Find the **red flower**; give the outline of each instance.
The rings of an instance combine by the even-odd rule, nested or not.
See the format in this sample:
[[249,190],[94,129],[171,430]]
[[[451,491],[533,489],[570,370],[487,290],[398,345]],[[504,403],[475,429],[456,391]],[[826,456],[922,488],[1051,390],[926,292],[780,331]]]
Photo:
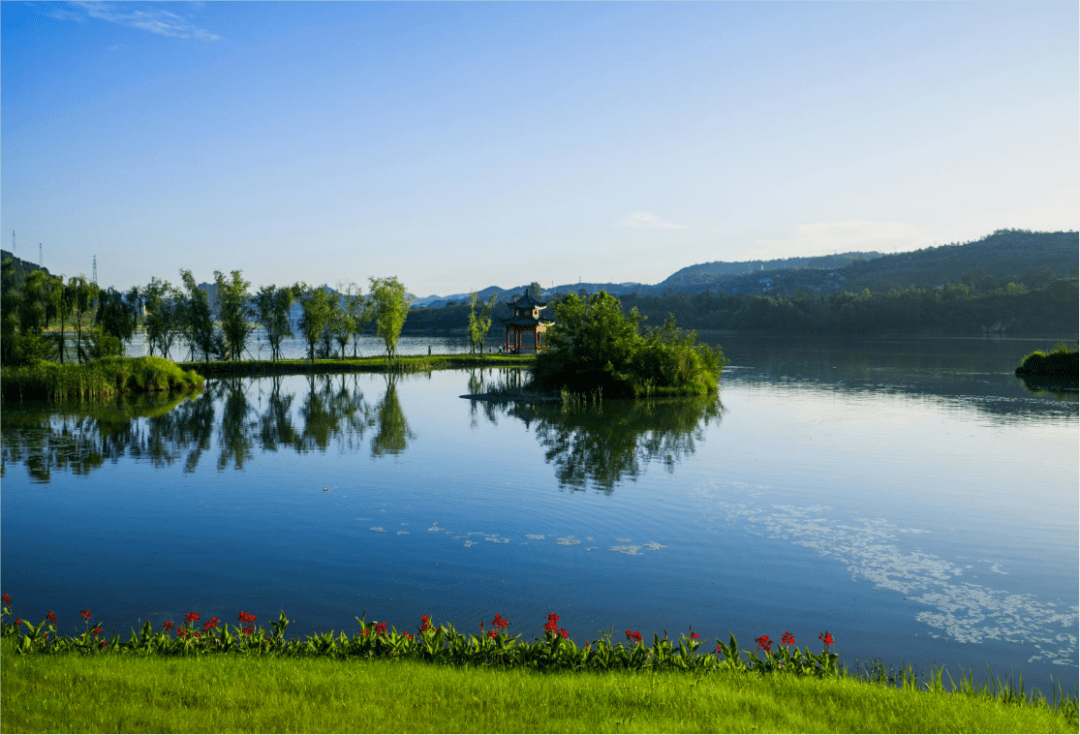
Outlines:
[[628,640],[636,642],[642,642],[642,637],[640,631],[633,631],[628,629],[624,632]]
[[724,650],[722,646],[718,644],[715,649],[714,653],[720,653]]
[[175,624],[171,621],[165,621],[163,624],[163,631],[168,632],[172,630]]
[[495,630],[489,630],[488,633],[488,637],[492,639],[496,638],[497,634]]
[[414,636],[410,633],[406,632],[404,632],[404,636],[405,636],[410,640],[414,640]]
[[691,636],[693,640],[696,640],[700,638],[700,637],[697,633],[691,632]]
[[558,633],[559,629],[557,623],[560,618],[557,614],[552,612],[548,614],[548,620],[544,627],[544,631]]
[[56,615],[54,611],[49,611],[46,616],[53,625],[55,625],[57,621]]
[[239,611],[239,622],[244,623],[251,623],[256,620],[256,616],[250,614],[244,611]]
[[771,652],[771,647],[773,643],[767,635],[763,635],[755,639],[755,641],[758,647],[764,650],[767,654]]
[[376,634],[382,635],[387,632],[387,624],[385,621],[380,623],[375,623],[375,630]]
[[102,628],[99,624],[99,626],[95,628],[91,631],[93,637],[98,637],[102,631]]
[[504,630],[510,625],[510,621],[499,614],[496,614],[494,618],[491,622],[492,626],[500,630]]
[[832,647],[834,640],[830,633],[829,634],[827,631],[819,635],[819,640],[823,641],[825,648]]
[[208,632],[212,628],[216,628],[220,621],[217,617],[213,617],[204,624],[203,632]]
[[196,638],[201,638],[201,633],[196,632],[194,634]]
[[564,638],[568,638],[568,632],[564,629],[560,629],[559,634]]
[[14,621],[14,625],[17,627],[21,626],[22,622],[21,619],[17,619]]
[[12,602],[10,597],[7,593],[4,593],[0,598],[5,606],[11,606]]
[[109,645],[107,640],[104,640],[100,641],[99,646],[101,648],[105,648]]
[[781,643],[786,646],[790,646],[795,644],[795,640],[793,635],[789,632],[785,632],[782,637]]
[[247,635],[252,635],[254,632],[253,626],[249,625],[242,628],[242,634]]
[[196,612],[192,611],[185,615],[185,623],[188,624],[199,621],[200,615]]
[[428,630],[433,627],[429,621],[429,616],[425,614],[426,615],[422,615],[421,622],[420,631],[423,632]]
[[90,620],[92,616],[89,609],[85,609],[80,612],[81,617],[85,620]]

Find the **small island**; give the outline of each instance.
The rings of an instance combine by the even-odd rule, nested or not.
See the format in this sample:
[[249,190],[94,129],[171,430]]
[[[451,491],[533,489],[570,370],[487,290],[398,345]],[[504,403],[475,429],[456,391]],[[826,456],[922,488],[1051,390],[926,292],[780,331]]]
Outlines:
[[1080,351],[1070,348],[1063,344],[1059,344],[1054,350],[1048,353],[1036,351],[1026,356],[1020,366],[1014,371],[1017,376],[1024,376],[1059,379],[1077,381],[1080,376]]
[[726,362],[722,350],[697,343],[695,332],[681,330],[671,315],[662,326],[642,329],[643,318],[635,308],[624,314],[619,299],[602,291],[584,298],[572,293],[555,304],[556,323],[546,333],[546,349],[537,352],[529,389],[581,396],[591,401],[606,398],[636,398],[662,396],[699,396],[717,392],[720,374]]
[[1059,391],[1076,392],[1080,383],[1080,351],[1074,348],[1070,349],[1066,344],[1060,344],[1052,351],[1047,353],[1036,351],[1026,356],[1021,364],[1015,371],[1015,375],[1023,380],[1030,389],[1037,390],[1046,388]]

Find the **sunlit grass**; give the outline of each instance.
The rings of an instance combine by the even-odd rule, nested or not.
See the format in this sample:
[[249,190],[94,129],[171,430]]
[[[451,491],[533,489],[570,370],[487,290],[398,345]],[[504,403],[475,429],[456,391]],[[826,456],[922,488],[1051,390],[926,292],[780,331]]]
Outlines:
[[648,673],[538,673],[520,670],[461,669],[407,661],[306,659],[217,655],[183,658],[120,656],[18,656],[4,640],[2,662],[2,717],[4,732],[786,732],[1077,732],[1077,723],[1044,705],[1008,704],[969,694],[907,690],[845,678],[820,680],[783,675]]

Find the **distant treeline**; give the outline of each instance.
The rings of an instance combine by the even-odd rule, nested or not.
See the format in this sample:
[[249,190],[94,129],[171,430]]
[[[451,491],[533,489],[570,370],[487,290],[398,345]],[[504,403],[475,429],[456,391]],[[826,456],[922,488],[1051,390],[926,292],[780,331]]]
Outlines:
[[1012,282],[1002,287],[979,291],[963,284],[951,284],[942,288],[916,288],[872,293],[868,288],[857,294],[846,291],[826,294],[803,292],[788,296],[744,295],[707,293],[623,297],[623,306],[628,309],[636,306],[653,323],[661,323],[670,312],[682,328],[732,330],[754,332],[831,334],[836,335],[929,334],[975,335],[986,333],[1027,333],[1076,334],[1078,330],[1078,280],[1058,279],[1039,289]]
[[[756,271],[744,263],[707,263],[682,269],[663,283],[620,295],[624,311],[636,306],[652,325],[660,325],[671,312],[681,328],[733,330],[749,332],[798,332],[841,335],[1031,333],[1075,334],[1078,330],[1078,262],[1080,258],[1080,235],[1075,232],[1040,233],[1021,230],[1000,230],[978,241],[887,255],[872,253],[846,253],[830,257],[761,262]],[[411,310],[404,327],[407,332],[452,332],[465,330],[470,307],[463,302],[446,306]],[[509,313],[502,304],[494,311],[497,340],[499,318]],[[561,296],[545,295],[554,302]],[[553,308],[544,313],[553,319]]]

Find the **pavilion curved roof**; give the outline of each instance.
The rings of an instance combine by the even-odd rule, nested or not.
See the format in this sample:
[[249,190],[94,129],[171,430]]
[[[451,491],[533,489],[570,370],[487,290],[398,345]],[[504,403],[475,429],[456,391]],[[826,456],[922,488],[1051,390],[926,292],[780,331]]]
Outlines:
[[527,291],[515,300],[507,303],[513,308],[522,309],[546,308],[548,302],[542,302],[535,299]]

